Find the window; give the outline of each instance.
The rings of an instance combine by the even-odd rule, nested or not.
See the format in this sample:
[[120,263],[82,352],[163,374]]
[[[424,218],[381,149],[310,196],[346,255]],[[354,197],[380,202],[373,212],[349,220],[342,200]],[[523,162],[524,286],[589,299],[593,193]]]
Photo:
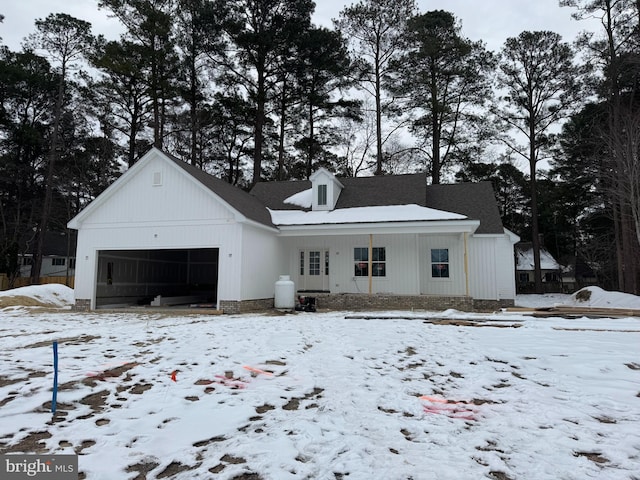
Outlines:
[[[369,275],[368,269],[369,261],[368,255],[369,249],[365,247],[356,247],[354,250],[354,275],[357,277],[368,277]],[[372,250],[372,277],[386,277],[386,251],[385,247],[374,247]]]
[[309,275],[313,276],[317,276],[321,274],[321,260],[319,251],[309,251]]
[[305,253],[306,252],[302,251],[300,253],[300,260],[299,264],[300,270],[300,275],[304,275],[304,261]]
[[31,257],[23,257],[22,260],[22,265],[27,266],[29,266],[33,264],[33,258]]
[[327,205],[327,185],[323,184],[322,185],[318,185],[318,205]]
[[448,249],[431,249],[431,262],[432,278],[449,278],[449,256]]
[[329,275],[329,250],[325,251],[325,275]]
[[63,266],[67,263],[66,262],[64,257],[55,257],[53,258],[52,259],[52,266]]

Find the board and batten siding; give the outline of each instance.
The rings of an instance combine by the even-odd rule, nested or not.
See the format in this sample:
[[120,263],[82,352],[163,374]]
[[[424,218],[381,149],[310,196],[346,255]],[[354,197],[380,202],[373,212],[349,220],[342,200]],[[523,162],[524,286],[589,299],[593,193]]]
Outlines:
[[160,158],[153,158],[137,172],[109,193],[108,198],[81,220],[77,243],[75,295],[76,299],[91,299],[91,308],[95,308],[95,292],[98,252],[102,250],[144,250],[210,248],[219,248],[219,277],[218,299],[241,300],[240,262],[242,255],[242,225],[236,221],[233,212],[200,184],[188,176],[178,167]]
[[[421,268],[421,294],[432,295],[455,296],[466,295],[466,278],[464,264],[464,234],[444,235],[433,234],[435,235],[419,235],[419,249],[420,255],[419,260]],[[436,278],[432,277],[431,249],[448,249],[449,259],[449,278]]]
[[468,242],[470,286],[470,293],[473,298],[491,300],[515,299],[515,291],[513,245],[508,236],[504,235],[471,235]]
[[[300,250],[329,250],[329,280],[328,284],[330,293],[369,293],[369,277],[355,277],[354,247],[369,248],[369,234],[362,235],[293,237],[285,237],[281,238],[287,252],[289,265],[288,271],[297,288],[300,284]],[[372,234],[373,247],[385,247],[386,263],[386,275],[382,277],[372,277],[372,293],[392,293],[410,295],[418,295],[418,271],[416,259],[417,240],[414,234],[398,235]]]
[[273,298],[275,294],[275,283],[281,275],[287,275],[289,271],[286,263],[283,245],[275,233],[252,225],[244,224],[242,232],[242,240],[237,245],[242,245],[241,266],[238,272],[236,272],[234,282],[242,279],[241,296],[240,300],[262,299]]

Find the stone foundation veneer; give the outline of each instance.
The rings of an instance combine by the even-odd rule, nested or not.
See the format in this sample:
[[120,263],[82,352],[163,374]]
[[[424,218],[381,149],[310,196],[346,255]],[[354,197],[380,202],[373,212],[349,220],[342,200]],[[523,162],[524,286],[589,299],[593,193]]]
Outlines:
[[316,304],[319,309],[341,310],[416,310],[439,311],[450,309],[454,309],[462,311],[494,311],[514,305],[514,300],[480,300],[465,296],[406,295],[380,294],[344,294],[308,293],[307,296],[316,297]]
[[[305,293],[306,296],[315,297],[318,309],[337,310],[352,310],[356,311],[369,310],[417,310],[440,311],[448,309],[454,309],[462,311],[494,311],[514,306],[514,300],[485,300],[462,296],[399,295],[385,294],[349,294]],[[219,301],[219,308],[226,314],[236,314],[274,309],[274,298],[238,301],[224,300]],[[72,311],[89,311],[91,303],[89,299],[76,299]]]
[[75,303],[72,307],[73,312],[74,311],[89,311],[90,309],[91,300],[89,299],[77,299],[76,298]]
[[[317,308],[324,310],[351,310],[355,311],[372,310],[416,310],[439,311],[450,309],[472,312],[477,311],[483,312],[499,310],[503,308],[514,306],[514,300],[492,300],[474,299],[470,297],[462,296],[403,295],[381,294],[349,294],[305,293],[306,296],[315,297]],[[268,310],[274,308],[274,298],[265,299],[238,301],[227,301],[221,300],[219,307],[225,314],[238,314],[242,313]]]
[[272,309],[274,308],[274,298],[268,298],[266,299],[261,299],[238,301],[224,300],[220,300],[219,305],[219,309],[223,311],[224,314],[236,314],[248,312],[262,311]]

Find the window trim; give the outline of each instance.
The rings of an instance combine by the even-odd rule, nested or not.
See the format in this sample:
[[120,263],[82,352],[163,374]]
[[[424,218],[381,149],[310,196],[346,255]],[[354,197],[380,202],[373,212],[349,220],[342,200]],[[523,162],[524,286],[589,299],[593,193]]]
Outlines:
[[[353,252],[354,278],[368,278],[369,276],[368,268],[369,264],[369,247],[354,247]],[[372,247],[372,252],[371,267],[372,271],[371,276],[373,278],[387,278],[386,271],[387,264],[386,255],[386,247]],[[381,272],[383,274],[376,274],[376,271]],[[379,259],[382,255],[382,260]]]
[[[438,281],[444,281],[451,280],[452,277],[451,272],[451,265],[450,250],[447,246],[446,248],[430,248],[430,279]],[[446,275],[434,275],[434,267],[438,265],[446,265]],[[446,254],[446,260],[440,259],[440,255],[438,255],[438,261],[434,261],[434,254],[436,251],[440,253],[445,250]]]
[[325,184],[319,184],[317,188],[317,201],[319,206],[327,206],[328,188],[329,187]]

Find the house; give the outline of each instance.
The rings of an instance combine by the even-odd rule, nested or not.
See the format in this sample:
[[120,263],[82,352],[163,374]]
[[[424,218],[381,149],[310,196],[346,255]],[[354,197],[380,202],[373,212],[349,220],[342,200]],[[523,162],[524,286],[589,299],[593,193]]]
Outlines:
[[[41,269],[41,277],[73,277],[75,265],[76,232],[72,231],[70,233],[49,231],[45,235],[43,243],[43,251]],[[18,260],[20,268],[19,277],[30,277],[33,260],[33,253],[18,254]]]
[[281,275],[289,275],[298,292],[315,296],[321,308],[455,308],[467,310],[512,305],[515,295],[513,246],[519,238],[503,228],[490,183],[427,186],[424,174],[339,179],[322,167],[307,181],[257,183],[250,194],[156,149],[151,150],[67,224],[78,232],[75,292],[76,309],[91,309],[120,305],[162,304],[162,298],[174,298],[177,303],[206,303],[230,313],[273,307],[274,285]]
[[[535,280],[534,273],[534,258],[532,242],[519,242],[515,245],[516,263],[516,268],[515,272],[517,281],[517,287],[518,293],[531,293],[535,290],[534,285]],[[540,246],[540,265],[544,289],[545,293],[556,293],[562,291],[562,271],[560,265],[544,246]]]
[[587,286],[598,285],[598,277],[594,271],[584,258],[577,256],[568,256],[561,261],[562,277],[562,284],[563,292],[568,293],[573,293]]

